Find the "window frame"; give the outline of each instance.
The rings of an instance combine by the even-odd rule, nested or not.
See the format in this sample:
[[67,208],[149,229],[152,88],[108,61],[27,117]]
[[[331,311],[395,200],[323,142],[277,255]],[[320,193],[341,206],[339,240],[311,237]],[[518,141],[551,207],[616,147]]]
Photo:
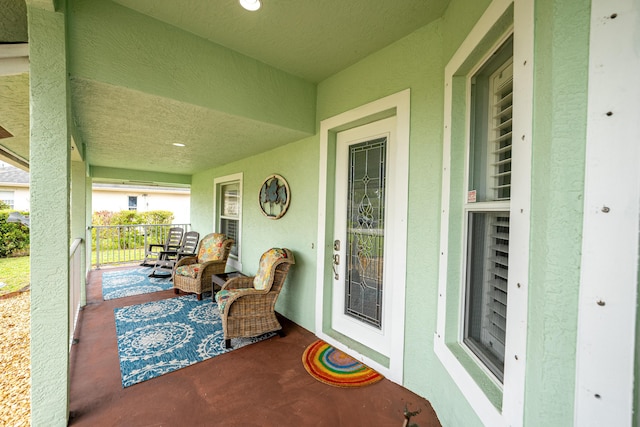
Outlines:
[[[485,122],[486,127],[481,130],[481,138],[478,137],[474,122],[477,117],[473,110],[477,105],[477,94],[473,92],[472,85],[481,71],[488,65],[496,69],[486,75],[488,89],[492,88],[492,78],[500,71],[513,66],[513,49],[509,55],[505,55],[505,46],[509,45],[513,48],[513,30],[509,29],[493,46],[466,76],[466,100],[467,112],[466,117],[467,125],[464,191],[465,199],[463,203],[463,259],[462,264],[464,272],[462,276],[463,283],[461,313],[464,319],[460,327],[460,343],[464,348],[491,378],[498,388],[502,388],[504,372],[504,363],[500,366],[493,362],[490,352],[484,349],[481,343],[470,343],[467,327],[469,323],[470,311],[468,307],[470,303],[468,294],[472,285],[469,278],[470,261],[470,227],[472,214],[488,214],[506,211],[511,218],[511,196],[507,199],[493,196],[491,188],[490,179],[492,172],[489,167],[490,161],[490,149],[491,138],[488,131],[491,127],[492,109],[485,105],[486,112],[481,119]],[[483,182],[475,182],[471,175],[476,175],[474,169],[475,161],[474,157],[479,144],[483,145],[483,154],[484,173],[479,176]],[[475,201],[475,195],[470,201],[470,192],[481,189],[477,185],[481,185],[485,196],[479,201]],[[481,101],[487,104],[494,97],[495,93],[489,90]],[[495,59],[500,61],[494,64],[489,64]],[[500,52],[500,56],[496,57],[495,52]],[[484,256],[483,263],[487,260]]]
[[221,232],[221,221],[222,217],[221,213],[223,205],[222,198],[223,194],[221,190],[223,186],[231,184],[238,183],[239,194],[238,209],[238,236],[236,244],[238,249],[238,256],[230,254],[227,263],[228,266],[238,271],[242,271],[242,229],[243,195],[243,172],[219,177],[214,179],[214,193],[213,197],[214,203],[213,210],[214,214],[213,229],[217,232]]
[[[483,424],[496,426],[519,425],[524,424],[524,400],[526,365],[531,179],[531,144],[533,105],[534,0],[493,0],[445,67],[445,89],[443,135],[442,192],[437,324],[434,340],[435,353]],[[519,188],[511,194],[510,225],[510,245],[518,248],[518,256],[510,256],[509,265],[508,324],[515,327],[508,327],[503,386],[496,384],[492,376],[465,346],[460,345],[464,319],[463,292],[466,257],[462,237],[466,235],[463,205],[467,196],[467,182],[465,156],[467,130],[469,126],[469,103],[466,97],[470,90],[468,76],[475,65],[482,62],[481,58],[495,51],[512,32],[514,39],[513,57],[514,71],[514,142],[512,166],[519,173],[512,177],[512,187]]]
[[[137,212],[138,210],[138,196],[127,196],[128,200],[128,210]],[[135,205],[132,205],[132,201],[135,201]]]
[[11,198],[7,199],[2,198],[0,201],[4,202],[11,207],[10,208],[10,209],[14,209],[15,203],[15,190],[2,190],[1,192],[0,190],[0,194],[5,193],[8,197],[10,194]]

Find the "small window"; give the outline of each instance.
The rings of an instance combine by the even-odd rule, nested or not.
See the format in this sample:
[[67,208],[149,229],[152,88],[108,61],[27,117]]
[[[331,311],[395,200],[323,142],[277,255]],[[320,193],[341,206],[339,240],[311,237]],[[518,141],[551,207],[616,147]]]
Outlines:
[[221,195],[220,232],[225,234],[230,238],[234,239],[235,242],[231,250],[231,255],[237,258],[238,256],[238,247],[239,225],[240,199],[239,182],[235,182],[233,183],[225,184],[221,185]]
[[234,240],[228,261],[228,266],[240,271],[242,270],[241,261],[241,244],[242,222],[242,173],[231,175],[214,179],[214,213],[215,217],[214,222],[214,228],[217,232],[222,233]]
[[0,202],[2,202],[7,205],[8,205],[9,209],[13,209],[14,207],[14,192],[12,191],[0,191]]
[[132,211],[137,211],[137,201],[138,197],[136,196],[129,196],[128,199],[128,209]]
[[507,310],[507,284],[509,268],[509,235],[512,164],[511,160],[513,88],[512,43],[511,38],[471,77],[471,101],[468,198],[465,207],[467,221],[466,244],[467,250],[466,267],[464,343],[501,382],[503,382]]

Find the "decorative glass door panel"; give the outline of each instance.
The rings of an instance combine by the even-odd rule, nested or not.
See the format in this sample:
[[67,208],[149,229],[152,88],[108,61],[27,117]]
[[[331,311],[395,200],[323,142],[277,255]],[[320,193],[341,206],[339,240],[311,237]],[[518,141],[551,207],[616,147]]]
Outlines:
[[380,329],[382,322],[384,243],[385,170],[387,136],[373,140],[349,146],[349,164],[347,222],[347,259],[345,283],[345,314]]
[[393,163],[395,118],[389,118],[338,133],[336,141],[336,180],[334,220],[332,303],[332,329],[384,355],[389,355],[391,351],[391,337],[393,284],[389,284],[389,262],[388,249],[393,236],[385,235],[393,215],[393,185],[390,167]]

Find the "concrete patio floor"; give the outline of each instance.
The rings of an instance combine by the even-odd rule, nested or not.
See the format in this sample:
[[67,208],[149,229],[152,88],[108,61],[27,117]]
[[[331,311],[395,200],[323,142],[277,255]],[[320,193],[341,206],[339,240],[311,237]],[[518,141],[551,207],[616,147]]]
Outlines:
[[78,343],[74,345],[71,353],[70,426],[213,426],[403,426],[405,405],[410,411],[422,411],[410,421],[420,427],[441,426],[436,415],[428,401],[387,380],[361,388],[339,388],[320,383],[309,375],[302,365],[301,357],[306,347],[316,339],[312,333],[283,318],[285,336],[272,338],[123,389],[121,383],[113,308],[176,296],[172,290],[107,301],[102,301],[101,288],[102,270],[91,272],[87,289],[87,304],[80,316],[76,336]]

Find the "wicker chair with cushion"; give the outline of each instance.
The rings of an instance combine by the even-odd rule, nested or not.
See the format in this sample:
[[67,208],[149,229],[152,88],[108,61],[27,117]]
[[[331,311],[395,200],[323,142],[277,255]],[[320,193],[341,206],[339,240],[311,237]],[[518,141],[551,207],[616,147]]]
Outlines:
[[202,299],[202,293],[212,290],[212,275],[224,273],[229,253],[234,242],[233,239],[229,239],[223,234],[213,233],[205,236],[200,242],[196,256],[184,257],[177,262],[173,271],[173,282],[174,292],[178,295],[180,290],[185,292],[196,293],[198,301]]
[[243,276],[230,279],[215,296],[222,320],[226,348],[230,347],[230,338],[245,337],[255,337],[268,332],[277,331],[281,335],[282,328],[275,315],[275,304],[290,267],[295,261],[293,254],[289,249],[272,248],[262,255],[256,276],[251,277]]

